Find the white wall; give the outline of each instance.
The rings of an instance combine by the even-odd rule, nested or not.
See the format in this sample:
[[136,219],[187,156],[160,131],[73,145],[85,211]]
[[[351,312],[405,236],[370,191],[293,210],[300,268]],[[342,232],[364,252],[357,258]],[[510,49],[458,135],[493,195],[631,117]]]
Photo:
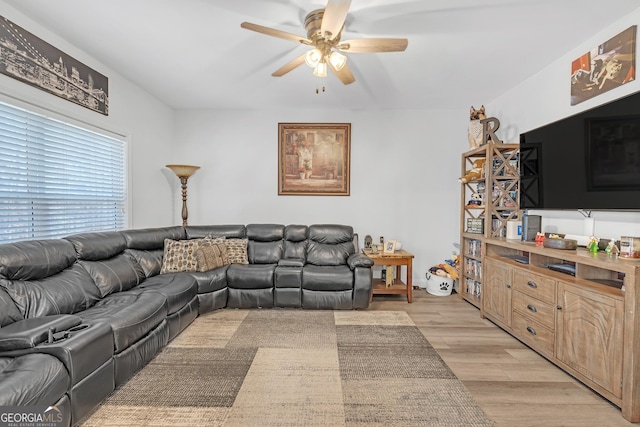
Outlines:
[[[380,236],[401,241],[404,248],[415,255],[413,279],[415,284],[425,281],[425,274],[429,267],[451,257],[454,242],[459,242],[459,175],[460,153],[468,149],[466,130],[469,112],[465,109],[458,111],[388,111],[308,110],[264,111],[202,110],[178,111],[176,115],[176,161],[202,166],[189,180],[189,224],[229,224],[266,223],[293,224],[336,223],[352,225],[360,237],[361,246],[365,235],[370,234],[376,242]],[[278,122],[346,122],[352,124],[351,147],[351,181],[350,196],[279,196],[277,186]],[[180,217],[180,203],[176,203],[174,209],[175,223]]]
[[50,112],[57,118],[97,127],[126,137],[129,145],[131,218],[129,226],[133,228],[173,225],[172,204],[175,194],[163,171],[164,165],[173,161],[173,110],[86,53],[79,50],[69,43],[4,3],[0,0],[0,7],[2,15],[52,45],[70,55],[109,78],[109,117],[77,105],[4,75],[0,75],[0,100],[24,107],[32,105]]
[[[640,23],[640,8],[609,27],[594,33],[592,37],[507,93],[486,104],[488,115],[498,117],[501,122],[502,137],[508,142],[518,142],[519,134],[625,96],[640,90],[638,81],[631,82],[574,106],[570,106],[570,78],[571,62],[586,52],[631,26]],[[595,235],[604,238],[618,238],[622,235],[640,236],[640,212],[629,213],[596,211],[592,213],[595,223]],[[529,213],[543,215],[543,231],[583,235],[583,216],[576,211],[533,211]],[[637,52],[636,61],[640,60]]]

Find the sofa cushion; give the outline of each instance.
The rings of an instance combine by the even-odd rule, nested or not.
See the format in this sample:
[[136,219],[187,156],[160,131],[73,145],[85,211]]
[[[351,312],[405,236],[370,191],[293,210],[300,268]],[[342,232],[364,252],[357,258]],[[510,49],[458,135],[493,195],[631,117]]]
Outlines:
[[112,293],[124,291],[140,284],[146,277],[142,267],[136,262],[131,259],[128,255],[122,253],[112,258],[99,261],[79,261],[80,265],[85,268],[92,278],[100,291],[101,297],[104,297]]
[[4,289],[0,287],[0,328],[15,322],[23,319],[22,315],[9,295]]
[[302,288],[305,289],[319,291],[335,291],[352,290],[354,279],[353,273],[349,267],[345,265],[337,266],[325,266],[307,265],[303,267],[302,276]]
[[0,284],[10,296],[24,318],[39,317],[56,314],[73,314],[91,307],[100,299],[101,295],[88,272],[80,264],[75,264],[55,275],[38,280],[12,280],[0,279]]
[[186,239],[186,233],[184,227],[180,226],[171,226],[173,227],[153,228],[126,230],[121,232],[125,239],[126,243],[128,249],[142,250],[147,251],[162,250],[164,246],[164,240],[168,238],[174,240],[182,240]]
[[293,258],[306,259],[306,252],[308,231],[308,227],[304,225],[286,225],[284,233],[284,258]]
[[170,273],[152,277],[146,280],[140,285],[130,291],[131,293],[150,292],[155,292],[161,294],[167,299],[168,309],[168,314],[170,315],[177,312],[196,296],[198,291],[198,285],[196,279],[189,274],[180,272],[182,273]]
[[184,226],[187,239],[192,239],[209,237],[240,238],[245,238],[246,234],[245,225],[203,225],[201,226]]
[[307,250],[307,263],[320,266],[327,266],[346,265],[347,258],[354,252],[352,243],[328,244],[319,243],[314,241],[310,241]]
[[233,264],[228,267],[227,274],[227,283],[229,288],[242,289],[254,289],[273,288],[274,285],[275,265],[259,264],[239,265],[241,264]]
[[283,258],[284,252],[284,245],[282,240],[269,242],[257,241],[253,241],[249,240],[247,249],[248,259],[251,264],[276,264],[279,260]]
[[308,236],[308,227],[305,225],[286,225],[284,232],[284,239],[288,241],[295,242],[301,242],[307,240]]
[[147,278],[160,274],[163,260],[163,248],[153,250],[131,249],[126,249],[125,253],[133,259],[141,268]]
[[52,405],[60,399],[71,386],[71,381],[68,373],[63,364],[55,357],[50,355],[35,353],[13,358],[9,357],[0,357],[0,406],[29,406]]
[[198,267],[197,271],[203,272],[204,271],[210,270],[230,264],[226,243],[220,242],[214,242],[208,238],[201,243],[196,251],[196,256]]
[[126,349],[146,335],[161,323],[166,317],[168,313],[168,304],[165,296],[156,292],[140,292],[133,290],[111,294],[98,302],[92,307],[77,314],[86,323],[106,323],[110,325],[114,336],[114,349],[117,354]]
[[275,264],[283,257],[284,249],[283,241],[285,226],[278,224],[250,224],[246,226],[246,231],[248,242],[247,250],[249,263],[254,264]]
[[29,241],[0,245],[0,277],[12,280],[35,280],[44,278],[58,273],[72,265],[76,260],[76,253],[72,244],[65,240],[54,239],[50,240],[39,240]]
[[309,226],[309,231],[308,236],[310,240],[320,243],[329,244],[337,244],[350,242],[353,243],[353,229],[351,226],[332,224],[318,224]]
[[325,224],[323,225],[313,225],[309,227],[309,241],[307,249],[307,262],[314,265],[325,266],[333,266],[346,264],[347,259],[351,254],[355,253],[355,248],[353,242],[353,227],[342,225]]
[[250,240],[255,241],[266,242],[279,241],[284,238],[284,232],[285,226],[278,224],[250,224],[246,226],[246,237]]
[[202,272],[193,272],[187,273],[194,277],[198,284],[198,294],[205,294],[227,288],[227,272],[229,265],[224,266]]
[[96,232],[94,233],[84,233],[70,236],[64,238],[72,243],[79,259],[92,261],[97,260],[102,260],[110,258],[123,252],[126,247],[126,241],[123,235],[119,232]]
[[249,264],[248,259],[248,254],[247,249],[248,239],[231,239],[225,239],[225,245],[227,246],[227,250],[229,258],[229,262],[232,264]]

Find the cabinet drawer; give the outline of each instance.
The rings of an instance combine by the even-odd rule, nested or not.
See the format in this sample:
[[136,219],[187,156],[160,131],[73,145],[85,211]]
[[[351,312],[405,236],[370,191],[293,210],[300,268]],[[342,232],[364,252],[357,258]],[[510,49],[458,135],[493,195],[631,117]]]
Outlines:
[[514,272],[513,289],[550,304],[554,304],[556,288],[556,281],[552,279],[530,272],[516,269]]
[[554,349],[555,335],[553,331],[545,327],[541,324],[531,320],[521,315],[520,313],[514,312],[512,315],[512,325],[515,335],[533,348],[552,357],[554,354]]
[[545,326],[552,330],[555,330],[555,309],[553,305],[541,301],[519,291],[514,291],[512,298],[512,306],[514,311],[518,311],[520,314]]

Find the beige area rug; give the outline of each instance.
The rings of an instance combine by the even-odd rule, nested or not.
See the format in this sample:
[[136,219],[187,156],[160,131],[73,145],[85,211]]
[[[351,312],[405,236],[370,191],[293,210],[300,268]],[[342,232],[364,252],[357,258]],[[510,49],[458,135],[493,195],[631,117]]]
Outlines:
[[268,310],[221,310],[201,316],[145,367],[108,398],[84,421],[83,426],[423,426],[493,426],[490,421],[404,311],[313,311],[272,309]]

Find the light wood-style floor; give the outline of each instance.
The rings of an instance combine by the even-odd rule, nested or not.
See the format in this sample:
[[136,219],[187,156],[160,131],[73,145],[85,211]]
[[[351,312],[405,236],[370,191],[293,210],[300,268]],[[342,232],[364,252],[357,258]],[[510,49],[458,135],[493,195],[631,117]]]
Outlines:
[[597,427],[635,426],[622,418],[620,410],[489,321],[480,317],[479,310],[462,299],[455,293],[447,297],[431,296],[424,289],[414,290],[412,303],[408,304],[405,296],[388,295],[374,295],[370,310],[405,310],[486,413],[498,427],[558,426]]

